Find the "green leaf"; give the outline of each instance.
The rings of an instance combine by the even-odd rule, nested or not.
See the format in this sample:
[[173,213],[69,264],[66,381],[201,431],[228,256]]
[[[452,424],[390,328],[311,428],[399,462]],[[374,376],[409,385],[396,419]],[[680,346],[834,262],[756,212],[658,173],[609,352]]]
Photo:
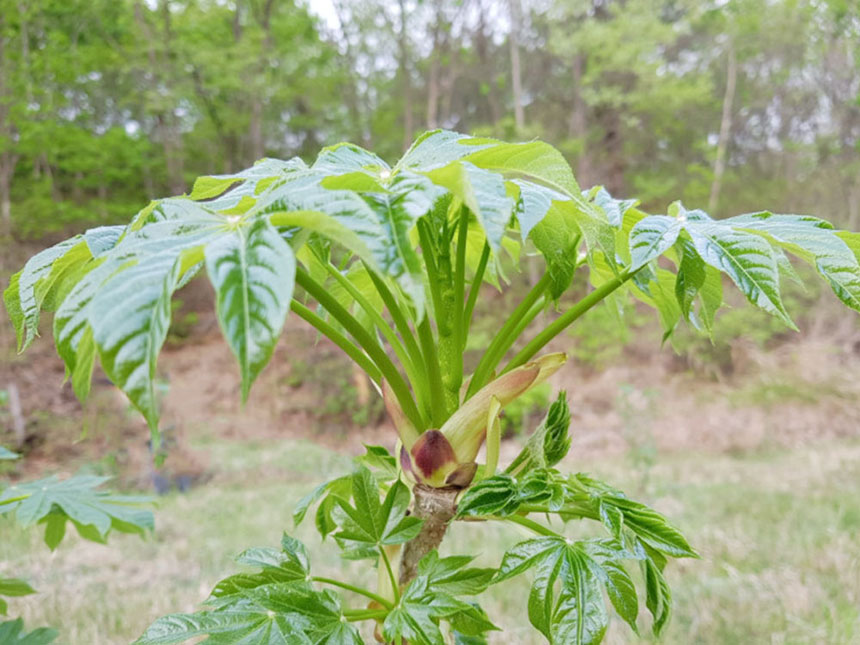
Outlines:
[[517,483],[513,477],[507,474],[500,474],[489,478],[482,479],[468,488],[463,494],[458,502],[457,513],[459,517],[490,515],[507,515],[515,512],[518,505],[518,488]]
[[5,309],[11,320],[16,336],[16,345],[18,352],[22,351],[24,341],[26,334],[26,326],[24,312],[21,302],[20,295],[20,278],[23,270],[12,275],[9,284],[3,293]]
[[151,512],[138,508],[143,504],[151,504],[151,498],[118,495],[96,489],[110,478],[89,476],[77,476],[64,480],[52,477],[32,482],[13,485],[0,492],[0,514],[8,514],[14,511],[16,520],[23,526],[30,526],[38,522],[46,523],[46,540],[51,548],[55,548],[61,538],[59,523],[71,520],[83,538],[103,542],[111,530],[142,535],[154,529],[154,520]]
[[354,507],[341,497],[335,500],[343,514],[338,521],[340,529],[334,538],[349,543],[356,543],[359,550],[364,545],[377,549],[383,545],[390,545],[403,543],[415,537],[420,530],[422,520],[406,515],[411,496],[408,488],[399,480],[390,489],[383,502],[380,503],[378,486],[369,470],[362,466],[352,476],[352,496]]
[[636,622],[639,610],[638,599],[634,583],[623,565],[623,560],[628,554],[618,548],[619,542],[614,540],[592,540],[584,543],[584,549],[590,559],[590,565],[593,572],[602,581],[611,602],[617,613],[631,628],[634,632],[638,633]]
[[295,505],[293,511],[293,519],[295,527],[301,524],[307,512],[312,505],[318,501],[338,484],[349,484],[352,480],[347,476],[321,483]]
[[498,583],[519,575],[534,566],[550,553],[557,549],[559,545],[559,538],[551,537],[541,537],[522,542],[514,546],[505,553],[494,582]]
[[569,197],[581,200],[580,191],[570,167],[561,153],[550,145],[540,141],[524,143],[509,143],[499,142],[495,145],[487,146],[463,158],[479,167],[501,174],[509,179],[521,179],[545,186]]
[[[623,516],[623,523],[626,528],[631,530],[643,543],[660,552],[675,557],[698,557],[680,531],[670,524],[663,515],[645,505],[627,498],[620,492],[605,484],[581,474],[577,474],[568,480],[575,498],[579,490],[584,491],[589,501],[600,514],[599,508],[615,507]],[[609,512],[605,509],[602,513]]]
[[389,171],[390,167],[387,163],[375,154],[354,144],[348,143],[340,143],[323,148],[312,166],[314,170],[322,171],[328,174],[341,174],[355,172],[361,172],[371,175],[378,175],[380,171]]
[[659,637],[670,619],[672,606],[672,597],[670,589],[662,572],[666,560],[661,555],[646,548],[648,556],[641,564],[646,587],[646,605],[653,618],[652,630],[655,635]]
[[812,265],[830,285],[832,289],[842,302],[856,311],[860,311],[860,264],[851,249],[828,222],[814,217],[795,215],[777,215],[767,212],[762,212],[733,217],[722,221],[737,228],[763,235],[769,240]]
[[269,190],[275,188],[282,181],[293,174],[307,169],[307,165],[300,159],[294,158],[286,161],[267,158],[258,161],[251,167],[235,174],[201,177],[196,180],[189,200],[205,203],[206,208],[214,212],[234,211],[242,204],[259,198]]
[[388,483],[398,478],[398,467],[397,460],[382,446],[363,444],[366,450],[366,454],[355,458],[355,463],[360,466],[364,466],[371,470],[375,479],[381,483]]
[[687,211],[679,205],[679,217],[684,219],[684,228],[688,233],[697,252],[706,263],[727,274],[751,303],[778,317],[791,328],[797,329],[785,310],[780,293],[777,260],[771,245],[761,236],[738,230],[726,220],[718,221],[713,220],[701,211]]
[[418,576],[426,577],[428,581],[428,589],[433,592],[443,593],[456,596],[463,595],[476,595],[486,590],[495,575],[495,570],[487,568],[465,568],[474,558],[470,556],[451,556],[444,558],[438,557],[438,552],[433,550],[420,561],[418,567]]
[[46,645],[53,642],[57,638],[58,634],[56,630],[44,627],[38,628],[28,633],[25,633],[23,620],[19,618],[11,621],[0,622],[0,645]]
[[295,275],[295,258],[290,247],[266,219],[259,219],[247,227],[239,226],[229,234],[217,237],[204,247],[207,271],[216,293],[216,312],[225,338],[239,361],[242,384],[242,399],[246,401],[251,384],[270,359],[283,327],[292,297]]
[[242,599],[229,606],[195,614],[173,614],[157,619],[134,644],[137,645],[162,645],[185,642],[195,637],[210,636],[204,642],[210,645],[238,645],[242,643],[265,645],[313,645],[313,641],[304,633],[305,622],[288,615],[281,615],[264,605],[249,599]]
[[630,271],[635,271],[654,259],[660,256],[674,244],[681,230],[681,223],[677,218],[660,215],[652,215],[639,220],[632,228],[629,241],[631,257]]
[[[632,582],[619,562],[630,555],[614,541],[602,540],[589,540],[575,541],[558,536],[536,538],[516,545],[505,554],[495,582],[501,582],[534,567],[535,575],[528,602],[529,621],[553,643],[597,644],[601,641],[608,624],[608,619],[601,591],[603,585],[614,605],[621,610],[623,618],[634,625],[638,606]],[[557,596],[555,589],[557,583],[559,587]]]
[[377,258],[377,262],[400,286],[420,311],[423,311],[424,291],[421,262],[411,243],[410,233],[418,219],[430,211],[443,192],[426,178],[414,173],[403,171],[395,176],[388,187],[389,193],[364,193],[364,199],[379,214],[382,227],[387,235],[387,252],[384,258]]
[[561,594],[553,619],[552,642],[576,645],[596,645],[602,642],[608,625],[608,618],[602,596],[599,592],[599,587],[588,583],[592,581],[587,577],[583,582],[581,594]]
[[624,200],[613,198],[605,188],[600,187],[596,190],[587,191],[591,194],[592,201],[603,210],[612,226],[619,229],[623,224],[625,216],[629,210],[637,206],[639,200],[631,199]]
[[503,178],[498,174],[478,167],[470,163],[457,161],[447,166],[428,173],[428,177],[435,183],[445,188],[466,205],[476,216],[494,253],[498,253],[515,205],[513,200],[508,196]]
[[383,637],[392,642],[401,638],[417,645],[443,645],[444,641],[439,626],[440,619],[449,622],[456,631],[471,636],[479,636],[488,631],[497,629],[479,606],[461,601],[454,595],[473,595],[484,590],[492,577],[493,571],[484,569],[463,569],[472,559],[464,556],[441,558],[432,550],[419,564],[417,576],[404,591],[399,604],[388,615],[383,624]]
[[[26,349],[37,335],[42,303],[46,292],[57,277],[57,272],[53,271],[54,264],[74,249],[85,250],[90,255],[81,236],[75,236],[46,249],[33,256],[13,279],[4,294],[4,300],[15,325],[19,351]],[[48,285],[43,284],[45,280],[49,281]]]
[[79,393],[86,393],[95,356],[94,341],[107,376],[126,393],[134,405],[140,409],[153,429],[157,428],[157,412],[153,386],[156,359],[165,336],[170,314],[170,297],[186,271],[199,261],[193,253],[210,237],[224,230],[224,221],[190,201],[170,199],[161,201],[152,212],[153,221],[140,230],[128,234],[108,253],[95,260],[93,266],[69,292],[58,309],[53,324],[58,350]]
[[445,166],[452,162],[463,158],[479,150],[488,148],[500,144],[497,140],[475,138],[455,132],[439,129],[426,132],[416,139],[395,167],[395,173],[402,168],[407,168],[424,172]]
[[108,378],[126,394],[133,405],[144,415],[154,434],[157,430],[158,411],[154,388],[157,358],[166,337],[171,315],[170,301],[181,277],[181,265],[175,253],[166,252],[150,256],[106,281],[92,299],[88,316],[93,336],[102,366]]
[[309,575],[310,564],[305,547],[301,542],[285,534],[282,539],[282,550],[260,547],[248,549],[238,556],[237,563],[261,568],[259,572],[246,574],[236,574],[218,582],[210,595],[210,599],[219,599],[230,598],[261,586],[279,583],[305,583]]
[[294,225],[312,227],[319,232],[336,240],[395,280],[420,310],[424,296],[420,260],[411,245],[408,235],[418,218],[428,212],[443,191],[426,178],[411,172],[402,172],[393,177],[384,193],[359,193],[348,190],[330,190],[323,187],[322,182],[326,176],[317,169],[298,174],[271,191],[255,212],[262,214],[273,214],[272,223],[276,225]]
[[570,285],[577,266],[578,259],[577,254],[582,235],[580,228],[567,211],[562,207],[560,202],[553,202],[543,219],[530,230],[530,237],[538,251],[543,255],[551,278],[550,295],[557,299]]
[[15,597],[20,597],[37,593],[26,581],[20,579],[0,577],[0,596]]

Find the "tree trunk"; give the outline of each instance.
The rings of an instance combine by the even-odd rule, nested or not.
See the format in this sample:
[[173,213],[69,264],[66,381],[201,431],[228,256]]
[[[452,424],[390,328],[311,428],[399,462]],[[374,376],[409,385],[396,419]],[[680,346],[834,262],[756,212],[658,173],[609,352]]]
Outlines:
[[523,107],[521,68],[518,33],[522,21],[521,14],[520,0],[509,0],[510,8],[511,29],[509,38],[511,62],[512,84],[514,106],[515,124],[517,133],[521,133],[525,127],[524,105]]
[[732,108],[736,89],[737,63],[733,43],[729,41],[726,86],[723,102],[720,131],[716,158],[714,168],[714,174],[708,204],[709,213],[714,213],[718,205],[726,163],[726,154],[732,123]]
[[478,1],[478,18],[477,33],[475,39],[475,47],[478,59],[480,64],[479,68],[484,78],[488,80],[487,103],[489,110],[489,116],[491,124],[495,126],[501,117],[501,111],[498,99],[496,95],[496,87],[493,81],[494,76],[493,74],[492,63],[489,58],[489,38],[486,32],[485,11],[482,0]]
[[431,130],[438,127],[438,113],[440,90],[440,47],[440,33],[442,26],[442,3],[438,0],[435,4],[436,10],[436,14],[432,37],[432,49],[427,89],[427,114],[426,121],[427,129]]
[[580,152],[577,163],[577,177],[581,184],[588,185],[592,184],[590,163],[588,159],[587,130],[587,107],[582,92],[582,79],[585,69],[585,55],[581,53],[574,57],[572,70],[573,98],[570,116],[568,124],[568,136],[577,139],[581,142]]
[[399,52],[399,64],[403,95],[404,107],[404,128],[403,149],[406,150],[412,142],[414,127],[412,108],[412,88],[409,73],[409,66],[407,40],[407,17],[405,4],[405,0],[398,0],[398,4],[400,13],[400,25],[398,38]]
[[12,125],[9,121],[9,96],[7,90],[5,35],[5,22],[4,15],[0,12],[0,238],[10,237],[12,233],[11,208],[11,181],[17,161],[17,157],[9,148],[12,138]]
[[26,439],[26,426],[21,404],[19,392],[16,384],[13,382],[7,386],[9,412],[12,419],[12,427],[15,438],[15,443],[16,449],[20,452],[24,446]]
[[274,0],[266,0],[261,16],[260,23],[264,36],[258,62],[258,72],[262,83],[252,95],[249,134],[251,148],[252,162],[265,157],[265,141],[263,124],[264,112],[264,90],[267,84],[265,78],[269,65],[269,52],[272,48],[271,25],[271,17]]
[[608,191],[615,196],[621,196],[624,192],[625,185],[624,176],[626,168],[626,160],[624,154],[624,146],[620,111],[614,107],[606,107],[602,119],[604,129],[603,148],[606,152],[607,162],[605,185]]
[[[174,124],[175,116],[171,110],[160,110],[155,113],[155,133],[162,146],[168,178],[168,186],[172,194],[181,194],[185,191],[182,139],[178,128]],[[164,43],[165,50],[169,52],[171,33],[169,4],[163,0],[160,4],[164,29],[164,33],[157,38],[147,20],[141,2],[136,2],[134,6],[135,18],[148,44],[147,51],[153,89],[158,89],[162,84],[162,74],[169,74],[169,55],[165,55],[163,60],[159,60],[159,54],[155,48],[157,42]],[[170,88],[169,79],[164,79],[163,85]]]
[[338,23],[340,34],[345,47],[345,56],[346,64],[349,74],[344,97],[353,125],[356,130],[357,140],[361,142],[364,147],[368,148],[372,147],[370,128],[366,127],[361,104],[361,99],[356,70],[357,66],[354,44],[346,26],[347,22],[343,16],[343,8],[337,0],[333,0],[332,4]]
[[11,203],[11,180],[17,160],[16,156],[7,151],[0,155],[0,238],[9,238],[12,234]]

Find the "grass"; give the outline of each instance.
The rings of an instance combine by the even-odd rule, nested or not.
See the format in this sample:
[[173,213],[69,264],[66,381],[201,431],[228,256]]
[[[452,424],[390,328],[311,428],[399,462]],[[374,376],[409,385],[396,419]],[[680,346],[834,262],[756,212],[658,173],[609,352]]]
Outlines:
[[[668,576],[674,590],[677,609],[663,642],[675,644],[846,644],[860,642],[860,452],[860,443],[841,441],[799,450],[726,456],[691,454],[662,457],[644,479],[624,458],[571,465],[614,483],[672,517],[703,556],[701,561],[684,560],[671,565]],[[350,459],[307,442],[238,442],[211,439],[194,445],[207,452],[218,469],[210,483],[187,494],[163,497],[156,512],[157,530],[150,539],[115,535],[106,548],[71,537],[53,555],[40,543],[41,534],[0,524],[0,573],[25,575],[41,594],[11,601],[11,613],[23,615],[30,626],[49,624],[61,629],[61,643],[110,645],[131,642],[157,615],[195,609],[218,579],[234,571],[233,556],[250,545],[276,545],[283,530],[294,531],[290,517],[293,503],[323,478],[348,471]],[[526,579],[516,579],[493,589],[483,606],[506,631],[491,643],[542,643],[525,621]],[[455,526],[447,547],[477,554],[480,565],[497,565],[503,549],[526,536],[519,527]],[[330,544],[321,545],[309,521],[293,533],[309,545],[317,575],[340,574],[361,581],[361,564],[340,562]],[[641,640],[615,619],[605,642],[612,644],[649,642],[647,618],[641,619]],[[572,536],[583,529],[573,523],[567,530]]]

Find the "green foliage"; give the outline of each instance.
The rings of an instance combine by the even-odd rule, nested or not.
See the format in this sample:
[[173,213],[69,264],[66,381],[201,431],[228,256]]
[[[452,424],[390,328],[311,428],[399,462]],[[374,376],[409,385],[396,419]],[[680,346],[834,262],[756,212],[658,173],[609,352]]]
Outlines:
[[[122,496],[94,490],[110,478],[79,476],[62,481],[54,477],[10,486],[0,489],[0,516],[8,514],[24,527],[39,523],[45,523],[45,541],[51,550],[55,549],[64,538],[66,521],[71,521],[82,538],[104,544],[111,530],[142,535],[154,525],[152,514],[138,507],[150,502],[149,498]],[[55,630],[43,627],[26,634],[22,619],[0,622],[0,645],[45,645],[54,641],[58,635]],[[6,614],[9,605],[3,597],[19,597],[37,593],[25,580],[0,577],[0,614]],[[16,459],[19,455],[6,451],[0,454],[0,458]]]
[[26,527],[37,524],[45,524],[45,542],[51,550],[55,549],[63,539],[68,521],[72,523],[83,538],[104,544],[111,530],[142,535],[154,528],[152,513],[139,507],[151,503],[151,498],[119,495],[96,489],[111,478],[88,476],[77,476],[62,481],[55,477],[9,486],[0,491],[0,515],[14,515],[17,522]]
[[[221,331],[239,363],[242,399],[271,356],[290,308],[339,347],[375,382],[400,438],[399,455],[370,446],[353,473],[320,485],[299,503],[293,517],[298,524],[316,503],[315,525],[323,538],[331,534],[344,559],[374,559],[378,590],[311,575],[303,545],[286,537],[281,552],[254,548],[240,558],[261,570],[228,578],[216,587],[204,612],[169,616],[153,623],[139,643],[176,643],[208,634],[210,643],[358,643],[354,621],[373,621],[384,640],[440,645],[449,629],[460,639],[481,638],[495,626],[479,607],[459,598],[535,568],[529,603],[529,621],[553,643],[598,643],[609,622],[603,591],[620,617],[636,629],[638,598],[627,565],[640,564],[653,631],[659,635],[669,618],[672,597],[663,574],[668,558],[697,557],[685,538],[660,513],[583,474],[567,475],[555,469],[570,448],[570,413],[562,393],[519,456],[499,475],[501,410],[545,382],[567,359],[563,353],[536,355],[558,334],[603,301],[622,311],[629,295],[656,309],[666,339],[683,321],[709,335],[723,301],[722,274],[727,275],[748,301],[793,328],[780,288],[783,276],[795,277],[786,253],[810,264],[844,304],[860,312],[860,271],[855,237],[816,218],[763,212],[719,220],[675,202],[665,214],[651,215],[599,188],[582,193],[563,155],[544,142],[510,143],[438,130],[422,134],[395,165],[351,143],[323,148],[314,163],[265,159],[244,172],[199,178],[190,195],[152,202],[126,226],[94,229],[37,254],[14,276],[4,295],[21,348],[36,336],[41,310],[55,310],[54,337],[77,394],[85,398],[96,360],[143,414],[157,440],[156,361],[170,324],[172,294],[204,268],[213,284]],[[47,544],[57,546],[69,518],[86,538],[100,540],[112,529],[142,533],[152,517],[128,506],[142,501],[93,492],[102,478],[79,479],[6,489],[0,499],[24,523],[45,522]],[[469,376],[462,361],[480,288],[500,275],[502,251],[515,260],[524,247],[544,258],[545,272],[509,315]],[[468,569],[469,556],[439,557],[436,552],[451,518],[503,522],[526,527],[539,536],[511,548],[496,572]],[[564,296],[579,271],[594,287],[521,345],[535,317]],[[608,537],[584,540],[528,518],[532,515],[598,522]],[[349,590],[372,601],[368,608],[348,608],[340,596],[313,583]],[[480,469],[476,457],[486,442],[486,462]],[[503,363],[515,344],[520,350]]]
[[[15,597],[19,597],[37,593],[26,581],[18,579],[0,577],[0,596]],[[8,603],[1,597],[0,597],[0,614],[7,614]]]
[[1,446],[0,447],[0,460],[15,460],[21,456]]
[[15,620],[0,622],[0,645],[46,645],[53,642],[57,638],[58,634],[55,630],[47,628],[38,628],[28,633],[24,629],[23,620],[19,618]]
[[371,556],[379,556],[381,548],[387,545],[401,544],[414,538],[420,530],[422,521],[415,517],[407,517],[407,511],[410,500],[409,490],[403,483],[398,481],[389,489],[384,501],[380,504],[377,484],[367,468],[361,467],[352,475],[351,488],[352,504],[341,496],[335,499],[338,510],[336,521],[340,530],[333,535],[343,549],[347,558],[359,558]]

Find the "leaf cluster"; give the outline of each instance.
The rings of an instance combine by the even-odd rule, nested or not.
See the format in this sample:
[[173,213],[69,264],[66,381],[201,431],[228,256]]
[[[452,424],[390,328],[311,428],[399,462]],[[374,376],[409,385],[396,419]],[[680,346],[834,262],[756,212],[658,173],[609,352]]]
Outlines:
[[152,503],[150,497],[121,495],[97,489],[111,478],[81,475],[62,480],[54,476],[39,480],[12,485],[0,491],[0,515],[10,514],[24,527],[40,524],[45,524],[44,541],[52,551],[57,547],[65,535],[67,522],[71,522],[82,538],[104,544],[111,530],[142,535],[154,529],[154,520],[151,512],[140,507]]

